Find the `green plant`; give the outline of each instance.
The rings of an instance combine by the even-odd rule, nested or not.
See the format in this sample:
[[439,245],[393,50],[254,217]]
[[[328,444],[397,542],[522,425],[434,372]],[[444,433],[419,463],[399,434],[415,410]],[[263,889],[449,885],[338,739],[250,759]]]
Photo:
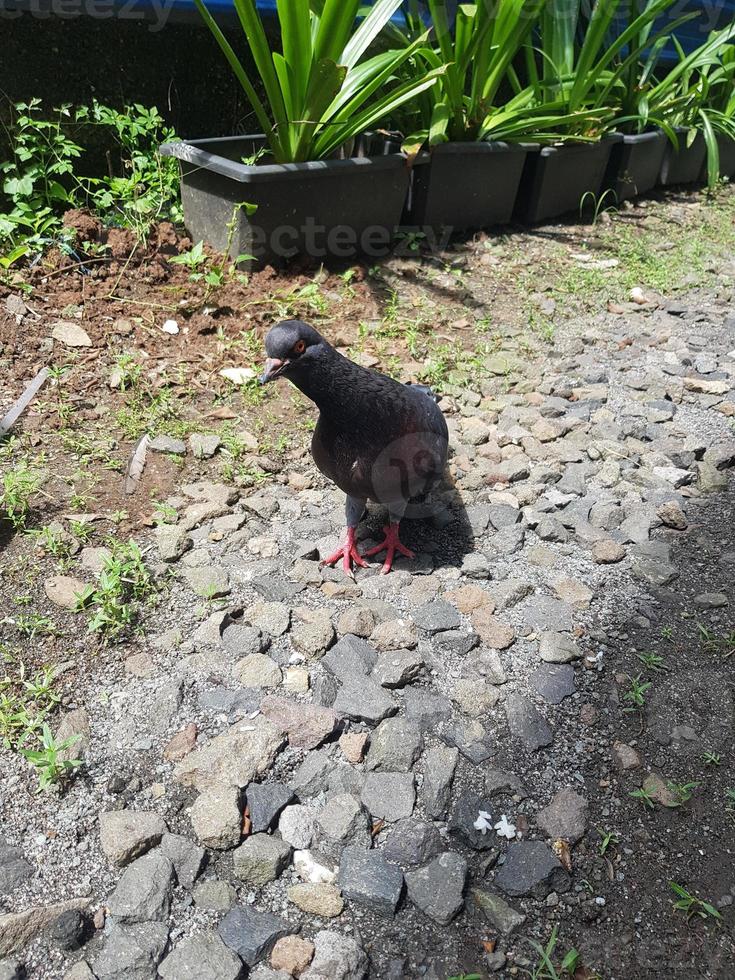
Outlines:
[[90,612],[89,632],[101,632],[106,639],[116,638],[135,623],[138,605],[155,597],[157,589],[149,572],[144,563],[142,554],[138,546],[132,541],[125,543],[112,539],[108,543],[111,553],[105,560],[103,569],[95,586],[88,586],[77,598],[77,609]]
[[82,764],[82,760],[75,758],[66,758],[61,756],[80,740],[81,735],[74,735],[62,742],[58,742],[47,724],[43,722],[40,739],[41,749],[28,749],[21,747],[28,738],[32,736],[32,732],[27,732],[23,737],[19,746],[20,754],[37,770],[39,782],[37,793],[43,792],[47,790],[64,776]]
[[204,0],[195,0],[198,10],[217,41],[257,117],[276,163],[326,159],[351,140],[384,120],[401,105],[433,85],[440,72],[414,73],[408,80],[394,82],[397,72],[415,55],[423,37],[402,49],[393,49],[364,57],[400,6],[402,0],[378,0],[354,27],[360,11],[360,0],[276,0],[281,42],[278,50],[272,52],[254,0],[235,0],[235,8],[266,97],[262,100],[239,58],[207,9]]
[[29,678],[21,661],[16,676],[5,675],[0,681],[0,739],[6,748],[16,747],[20,739],[30,732],[36,731],[60,699],[55,689],[56,671],[51,667],[46,667]]
[[621,842],[614,831],[603,831],[598,828],[598,831],[602,838],[599,848],[599,852],[600,856],[604,857],[608,849],[612,846],[616,846]]
[[720,754],[708,751],[703,754],[703,760],[705,765],[709,765],[719,767],[721,764],[722,759]]
[[723,919],[720,912],[711,904],[693,895],[682,886],[673,881],[668,881],[669,886],[678,899],[672,904],[675,911],[684,911],[689,922],[695,916],[703,919],[712,918],[719,920]]
[[652,682],[641,682],[641,675],[637,675],[633,678],[628,678],[630,685],[629,690],[624,693],[623,698],[627,705],[623,710],[627,712],[641,711],[645,706],[645,696],[647,692],[652,686]]
[[602,214],[612,214],[617,213],[617,196],[613,188],[609,188],[599,195],[590,191],[586,192],[582,197],[580,201],[580,216],[582,216],[588,204],[591,205],[593,214],[592,221],[593,226],[596,226]]
[[654,671],[665,671],[669,669],[666,665],[663,657],[653,652],[648,652],[646,653],[640,653],[636,654],[638,660],[648,669]]
[[676,801],[672,805],[676,807],[684,806],[691,798],[694,790],[700,786],[700,782],[691,782],[683,784],[679,784],[669,781],[666,785]]
[[39,492],[42,480],[40,473],[30,467],[26,460],[21,459],[14,468],[7,470],[0,481],[0,519],[3,514],[15,530],[21,530],[25,528],[33,496]]
[[545,947],[533,940],[528,940],[529,944],[535,949],[539,956],[539,961],[532,971],[523,971],[533,980],[560,980],[563,975],[572,977],[580,963],[580,953],[575,949],[570,949],[563,958],[558,970],[554,964],[553,959],[558,941],[558,927],[554,925],[550,937]]
[[649,791],[642,787],[628,793],[631,798],[640,800],[644,807],[653,810],[655,809],[654,801]]

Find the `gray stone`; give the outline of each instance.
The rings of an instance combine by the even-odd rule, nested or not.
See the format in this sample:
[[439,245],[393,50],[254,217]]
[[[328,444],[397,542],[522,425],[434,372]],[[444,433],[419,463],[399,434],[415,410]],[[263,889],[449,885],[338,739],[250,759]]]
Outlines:
[[290,637],[293,647],[308,657],[317,658],[321,657],[334,641],[335,635],[329,611],[325,609],[314,609],[304,606],[295,608],[293,616]]
[[[492,825],[500,818],[494,815],[494,808],[489,799],[480,797],[474,792],[465,790],[458,798],[451,812],[448,825],[449,833],[459,838],[468,846],[478,851],[491,850],[497,845],[497,837]],[[478,830],[476,823],[481,825]]]
[[51,924],[47,930],[47,935],[51,943],[62,951],[74,951],[81,948],[85,940],[87,931],[87,919],[80,909],[69,909],[59,915]]
[[319,931],[314,938],[315,952],[311,965],[301,976],[301,980],[367,980],[369,963],[367,955],[353,938],[332,931]]
[[190,808],[190,816],[193,828],[199,841],[206,847],[223,850],[237,846],[241,838],[242,821],[239,801],[240,793],[236,787],[223,785],[214,785],[206,788]]
[[549,596],[537,595],[523,603],[523,614],[525,621],[539,633],[546,630],[559,631],[567,631],[573,629],[573,610],[569,604]]
[[461,619],[456,609],[448,602],[438,599],[434,599],[415,609],[411,614],[413,620],[419,628],[432,635],[439,632],[458,628],[461,624]]
[[527,750],[532,751],[548,746],[552,743],[553,735],[548,723],[528,699],[518,694],[510,694],[506,700],[505,705],[506,714],[511,734],[514,738],[519,739]]
[[312,813],[307,807],[300,804],[295,804],[285,807],[280,816],[278,826],[282,839],[299,851],[310,847],[314,831],[314,823]]
[[268,648],[269,643],[264,637],[260,629],[238,622],[227,625],[221,636],[221,641],[224,648],[233,658],[244,658],[260,654]]
[[174,869],[170,860],[160,852],[154,851],[139,858],[127,867],[107,903],[109,913],[116,922],[127,925],[164,920],[168,915],[174,879]]
[[246,688],[274,688],[280,686],[282,679],[281,669],[269,656],[262,654],[251,654],[238,662],[233,671],[235,679]]
[[370,740],[370,746],[365,763],[366,769],[388,772],[406,772],[410,770],[420,755],[423,744],[423,739],[417,724],[403,717],[386,719],[377,727]]
[[277,940],[295,931],[288,922],[270,913],[259,911],[251,907],[238,905],[229,912],[219,924],[218,932],[225,945],[235,952],[248,966],[252,966],[268,954]]
[[183,575],[188,585],[197,595],[207,599],[214,599],[228,595],[231,590],[229,576],[225,569],[212,565],[197,567],[191,567],[183,569]]
[[445,852],[437,857],[425,867],[405,874],[409,900],[431,919],[441,925],[448,925],[464,906],[463,894],[467,873],[467,863],[464,858],[454,852]]
[[119,810],[102,813],[99,818],[100,832],[100,843],[103,853],[112,863],[120,866],[128,864],[158,844],[167,829],[165,822],[158,814],[128,810]]
[[[0,980],[24,980],[26,975],[25,970],[21,962],[15,959],[2,959],[0,962]],[[90,971],[89,975],[92,980],[94,980]]]
[[0,957],[5,957],[24,949],[64,913],[70,910],[84,911],[89,903],[89,897],[68,899],[43,906],[30,906],[20,912],[10,912],[0,915]]
[[104,934],[104,945],[93,964],[94,975],[100,980],[150,980],[157,975],[157,967],[162,958],[168,942],[168,927],[160,922],[148,922],[131,925],[123,925],[108,921]]
[[241,880],[252,886],[261,887],[279,877],[289,862],[291,851],[289,844],[279,838],[260,832],[249,837],[233,852],[233,867],[235,875]]
[[258,775],[262,774],[270,767],[276,754],[285,743],[285,738],[275,725],[261,716],[240,722],[202,747],[195,750],[177,765],[173,777],[184,786],[191,786],[201,791],[214,785],[228,785],[242,789]]
[[351,679],[360,674],[366,675],[371,672],[378,658],[377,651],[365,640],[349,634],[341,638],[324,656],[321,660],[321,665],[328,671],[341,681],[347,678]]
[[153,452],[178,455],[184,455],[186,452],[186,446],[183,440],[178,439],[165,435],[161,435],[151,440],[148,445],[148,449]]
[[505,893],[512,896],[532,895],[537,898],[545,898],[551,891],[564,892],[568,890],[570,883],[569,876],[551,850],[541,841],[519,841],[509,845],[504,863],[496,873],[494,883]]
[[32,867],[24,858],[20,849],[10,845],[0,838],[0,895],[10,894],[19,884],[31,876],[33,871]]
[[384,687],[391,688],[401,688],[418,677],[424,666],[424,659],[417,650],[397,650],[379,654],[370,678]]
[[327,749],[309,752],[306,757],[294,774],[289,785],[297,797],[302,800],[315,796],[327,788],[330,774],[334,765]]
[[206,911],[227,912],[234,906],[236,899],[236,889],[228,882],[215,879],[201,882],[194,887],[192,895],[195,905]]
[[694,601],[695,606],[702,609],[716,609],[723,608],[729,605],[729,600],[726,594],[722,593],[703,593],[695,596]]
[[257,834],[268,830],[272,827],[281,811],[293,798],[294,794],[292,789],[283,783],[252,783],[247,788],[246,795],[252,832]]
[[535,530],[537,536],[542,540],[563,543],[569,539],[569,534],[563,525],[558,521],[552,518],[545,518],[538,523]]
[[505,770],[495,769],[491,769],[487,771],[485,779],[485,791],[488,796],[492,797],[498,795],[502,795],[516,797],[520,799],[524,799],[528,797],[528,793],[522,779],[514,773]]
[[338,723],[337,713],[332,709],[300,702],[276,695],[269,695],[261,701],[260,712],[280,730],[288,733],[289,744],[294,747],[308,750],[317,748],[334,733]]
[[587,800],[578,794],[570,788],[565,788],[556,793],[547,807],[538,812],[536,819],[537,826],[552,840],[563,839],[573,844],[582,838],[586,830],[588,806]]
[[157,974],[165,980],[230,980],[239,980],[244,976],[242,960],[224,944],[216,933],[208,931],[184,939],[177,944],[159,966]]
[[634,563],[631,570],[633,575],[637,578],[655,587],[664,587],[670,584],[678,578],[680,573],[676,567],[668,563],[649,560],[639,560]]
[[495,929],[503,935],[510,935],[525,922],[527,917],[514,909],[498,895],[483,889],[473,888],[470,893],[473,901],[476,906]]
[[456,747],[473,765],[478,765],[495,755],[496,747],[492,735],[481,723],[474,719],[458,718],[446,725],[442,738],[448,745]]
[[520,510],[510,505],[502,504],[494,504],[487,507],[489,521],[496,530],[501,530],[506,527],[515,525],[520,521],[522,516]]
[[444,653],[455,656],[462,657],[466,655],[479,644],[480,638],[478,634],[474,632],[462,632],[458,630],[451,630],[434,635],[432,639],[433,649],[440,654]]
[[416,722],[422,730],[435,730],[440,723],[452,715],[452,708],[448,699],[440,695],[436,695],[422,688],[410,688],[405,691],[404,704],[406,717]]
[[396,713],[398,709],[394,700],[386,690],[369,677],[358,674],[344,677],[333,706],[337,715],[358,722],[363,721],[369,724],[375,724]]
[[540,658],[550,664],[566,664],[582,657],[582,653],[570,635],[565,633],[545,632],[540,636],[539,651]]
[[204,849],[183,836],[168,833],[163,836],[160,845],[160,851],[172,862],[177,879],[180,885],[187,889],[191,889],[202,870],[205,858],[205,853]]
[[212,434],[195,434],[190,435],[189,442],[189,447],[195,458],[200,459],[210,458],[215,455],[221,444],[220,437]]
[[478,676],[485,679],[490,685],[504,685],[507,681],[507,676],[498,652],[494,650],[481,650],[466,661],[463,670],[463,675],[472,678]]
[[404,870],[422,866],[444,850],[445,845],[441,835],[435,826],[418,818],[412,817],[400,821],[395,824],[383,849],[383,854],[386,859],[401,866]]
[[347,793],[338,793],[330,798],[316,819],[316,834],[320,849],[328,856],[336,857],[344,846],[349,844],[369,848],[371,843],[369,820],[367,812],[355,797]]
[[446,816],[451,796],[451,789],[459,756],[458,748],[440,745],[427,749],[424,754],[424,767],[423,782],[421,788],[421,798],[428,817],[442,821]]
[[163,524],[156,527],[156,542],[160,559],[165,562],[174,562],[183,556],[192,546],[192,539],[184,528],[174,525]]
[[383,854],[374,850],[365,850],[359,847],[347,847],[342,854],[338,881],[344,896],[355,903],[367,906],[370,911],[392,916],[400,899],[403,885],[403,876],[400,870],[387,862]]
[[391,822],[395,822],[412,814],[415,801],[414,777],[412,773],[370,773],[366,778],[361,797],[363,803],[373,817]]
[[464,713],[472,717],[479,717],[488,713],[497,703],[500,698],[500,692],[498,688],[475,678],[463,678],[456,682],[450,693],[451,700]]
[[568,664],[549,663],[539,667],[529,676],[529,683],[546,701],[552,704],[559,704],[567,697],[575,693],[574,668]]

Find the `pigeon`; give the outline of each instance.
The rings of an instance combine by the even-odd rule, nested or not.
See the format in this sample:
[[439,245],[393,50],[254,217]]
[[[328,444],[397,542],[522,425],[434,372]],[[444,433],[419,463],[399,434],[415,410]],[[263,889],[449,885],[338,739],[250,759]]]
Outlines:
[[[385,552],[382,574],[390,572],[396,552],[410,559],[416,557],[399,539],[399,525],[411,501],[423,496],[443,475],[447,457],[449,430],[431,390],[421,385],[405,385],[377,372],[360,366],[343,356],[314,329],[300,320],[287,320],[272,327],[265,340],[267,359],[261,380],[263,384],[285,376],[321,410],[310,448],[317,468],[346,494],[346,529],[340,545],[322,564],[335,565],[341,558],[344,571],[354,578],[352,566],[368,567],[364,559]],[[355,543],[356,529],[365,512],[368,499],[388,507],[389,524],[384,527],[385,541],[361,555]]]

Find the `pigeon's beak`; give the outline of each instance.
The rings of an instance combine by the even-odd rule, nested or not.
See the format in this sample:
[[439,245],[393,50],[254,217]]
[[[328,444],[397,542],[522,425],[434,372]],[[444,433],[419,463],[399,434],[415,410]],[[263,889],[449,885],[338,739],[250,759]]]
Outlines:
[[273,358],[267,358],[264,371],[259,380],[261,385],[273,380],[279,376],[288,366],[290,363],[289,359],[284,360]]

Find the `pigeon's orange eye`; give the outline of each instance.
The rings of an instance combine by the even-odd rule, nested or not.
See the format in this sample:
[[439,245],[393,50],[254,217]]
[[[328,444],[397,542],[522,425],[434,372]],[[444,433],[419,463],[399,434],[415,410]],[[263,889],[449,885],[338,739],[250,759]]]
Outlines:
[[293,352],[297,354],[302,354],[305,349],[305,342],[302,340],[300,340],[294,345]]

